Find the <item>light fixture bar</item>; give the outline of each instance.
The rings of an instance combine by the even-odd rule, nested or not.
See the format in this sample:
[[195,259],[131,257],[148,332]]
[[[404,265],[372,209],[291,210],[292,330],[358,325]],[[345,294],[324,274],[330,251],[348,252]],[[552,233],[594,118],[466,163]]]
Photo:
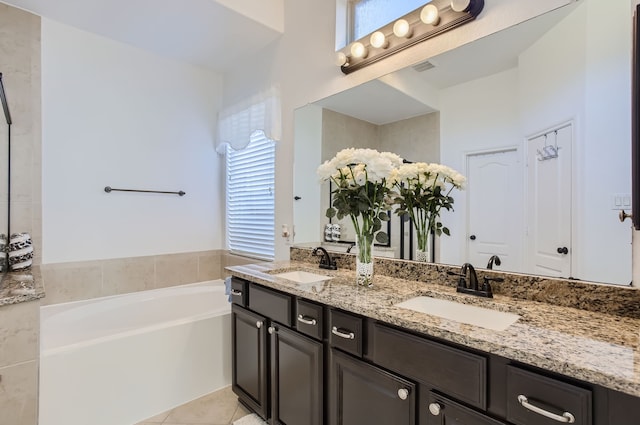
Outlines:
[[[338,51],[337,55],[341,58],[338,63],[343,73],[348,74],[376,62],[386,58],[394,54],[473,20],[477,17],[484,7],[484,0],[434,0],[422,6],[377,30],[375,33],[381,33],[384,37],[384,43],[372,43],[370,34],[357,40]],[[433,7],[437,8],[437,19],[433,19],[432,23],[426,24],[421,18],[423,9],[428,6],[429,15],[434,13]],[[364,56],[352,54],[352,45],[358,46],[357,51],[367,52]],[[398,35],[394,34],[400,26],[403,30]],[[408,23],[408,29],[402,20]],[[373,40],[380,39],[380,35]]]

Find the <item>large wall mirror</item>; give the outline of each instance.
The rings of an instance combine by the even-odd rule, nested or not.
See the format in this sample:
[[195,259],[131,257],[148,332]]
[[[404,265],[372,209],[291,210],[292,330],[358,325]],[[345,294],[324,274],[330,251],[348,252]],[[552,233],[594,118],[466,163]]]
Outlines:
[[[500,270],[628,285],[632,274],[631,225],[618,219],[619,210],[630,210],[631,176],[630,142],[631,138],[631,66],[632,16],[629,3],[603,0],[581,0],[536,18],[297,110],[295,132],[294,195],[301,198],[294,203],[295,243],[320,243],[323,238],[329,189],[319,184],[314,170],[343,147],[367,147],[391,151],[411,161],[440,162],[462,172],[468,179],[466,190],[454,193],[456,211],[443,213],[442,220],[452,234],[435,239],[434,261],[458,266],[466,261],[483,268],[493,254],[501,258]],[[400,224],[392,224],[392,257],[410,259],[410,252],[399,247]],[[405,226],[405,243],[410,236]]]

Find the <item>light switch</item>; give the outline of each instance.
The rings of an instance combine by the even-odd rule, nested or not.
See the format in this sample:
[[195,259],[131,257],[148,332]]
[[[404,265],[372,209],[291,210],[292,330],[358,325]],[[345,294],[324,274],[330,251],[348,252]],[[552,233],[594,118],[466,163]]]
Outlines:
[[628,193],[612,193],[611,196],[611,210],[627,210],[631,208],[631,195]]

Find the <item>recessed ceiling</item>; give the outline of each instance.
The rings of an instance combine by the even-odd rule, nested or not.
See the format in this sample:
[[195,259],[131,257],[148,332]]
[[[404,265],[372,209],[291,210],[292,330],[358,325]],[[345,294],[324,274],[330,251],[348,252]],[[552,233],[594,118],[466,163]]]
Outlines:
[[277,39],[282,33],[273,27],[223,5],[222,1],[210,0],[2,0],[7,4],[29,11],[40,16],[174,59],[222,72],[228,71],[241,58],[256,52]]

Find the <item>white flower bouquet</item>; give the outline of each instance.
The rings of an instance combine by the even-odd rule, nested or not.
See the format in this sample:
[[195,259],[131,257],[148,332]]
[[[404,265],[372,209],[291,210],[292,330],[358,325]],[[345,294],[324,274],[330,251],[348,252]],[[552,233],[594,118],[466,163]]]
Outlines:
[[[391,193],[392,187],[389,183],[389,178],[396,168],[402,164],[402,160],[398,155],[388,152],[381,152],[371,149],[364,149],[346,148],[337,153],[335,157],[321,165],[316,172],[322,181],[330,180],[337,186],[332,192],[332,204],[327,210],[326,215],[330,218],[335,216],[339,219],[349,216],[354,226],[358,247],[358,261],[363,264],[371,264],[372,275],[372,259],[371,252],[374,236],[379,243],[387,243],[388,235],[381,230],[383,221],[389,221],[387,211],[391,206]],[[371,275],[358,280],[360,284],[371,286]]]
[[396,187],[398,192],[395,202],[397,206],[396,213],[401,216],[408,214],[411,218],[416,232],[419,252],[426,252],[426,247],[429,234],[433,231],[438,237],[443,233],[450,236],[450,230],[442,224],[439,219],[441,209],[452,210],[454,199],[450,195],[453,189],[463,189],[466,179],[463,175],[449,167],[440,164],[419,162],[415,163],[404,164],[393,171],[390,177],[390,183]]

